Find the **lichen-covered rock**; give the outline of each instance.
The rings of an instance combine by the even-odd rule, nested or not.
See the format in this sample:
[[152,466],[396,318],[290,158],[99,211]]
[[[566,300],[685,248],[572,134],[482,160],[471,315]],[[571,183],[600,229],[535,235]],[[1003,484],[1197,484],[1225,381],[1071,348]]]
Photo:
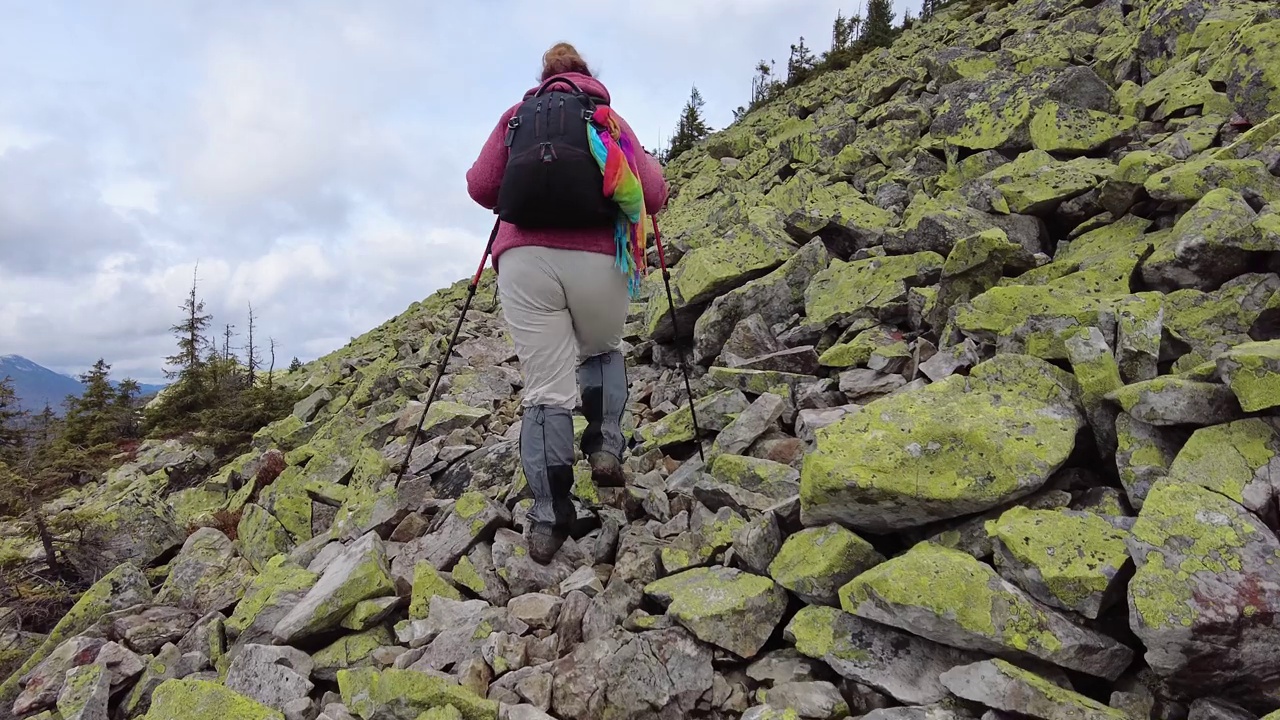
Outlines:
[[1117,411],[1113,405],[1106,401],[1106,396],[1124,385],[1117,361],[1099,329],[1090,327],[1077,332],[1065,340],[1073,371],[1081,390],[1081,401],[1093,433],[1098,450],[1107,458],[1114,452],[1117,444],[1114,430]]
[[229,637],[239,645],[268,643],[272,632],[281,619],[293,609],[319,580],[320,576],[292,562],[285,555],[277,555],[266,564],[263,572],[252,580],[231,617],[227,619],[225,626]]
[[753,658],[771,635],[779,622],[786,607],[786,592],[769,578],[750,574],[731,568],[718,567],[693,569],[647,584],[644,593],[665,607],[668,614],[702,641],[718,646],[743,658]]
[[1209,74],[1225,82],[1228,96],[1246,118],[1258,124],[1268,117],[1280,112],[1280,26],[1280,19],[1245,26],[1233,40],[1231,47],[1223,53]]
[[244,507],[237,529],[238,542],[241,555],[250,562],[256,572],[263,572],[268,561],[276,555],[289,552],[294,546],[293,539],[278,519],[258,504],[250,503]]
[[1036,149],[1047,152],[1088,153],[1105,147],[1122,138],[1136,127],[1136,119],[1050,102],[1041,106],[1032,118],[1029,129],[1031,142]]
[[1128,540],[1137,570],[1129,585],[1130,626],[1146,647],[1146,661],[1155,673],[1190,697],[1224,693],[1242,703],[1274,706],[1276,650],[1280,635],[1272,620],[1280,606],[1280,541],[1257,517],[1235,502],[1212,490],[1167,478],[1154,484]]
[[936,283],[944,263],[943,257],[932,251],[902,256],[890,256],[849,262],[833,259],[828,267],[815,276],[804,291],[806,322],[816,326],[843,325],[854,319],[872,319],[887,323],[906,317],[907,291],[911,288]]
[[24,663],[0,685],[0,707],[6,707],[12,704],[19,692],[21,679],[66,641],[88,630],[104,615],[152,602],[154,596],[146,577],[132,563],[124,563],[100,579],[83,594]]
[[1175,429],[1157,427],[1136,419],[1127,413],[1120,412],[1116,419],[1117,448],[1116,460],[1119,477],[1131,505],[1140,511],[1147,494],[1154,483],[1166,475],[1182,444],[1181,432]]
[[834,608],[813,606],[802,608],[785,628],[785,637],[802,655],[823,661],[843,677],[877,689],[904,703],[926,704],[945,700],[949,695],[938,679],[941,674],[954,667],[979,661],[979,654],[939,644],[887,625],[869,621]]
[[1110,166],[1098,166],[1096,160],[1080,159],[1060,163],[1045,151],[1035,150],[1020,155],[1017,159],[992,171],[979,179],[994,187],[1003,203],[995,210],[1023,214],[1040,215],[1054,211],[1063,202],[1095,188],[1112,173]]
[[97,663],[78,667],[68,671],[65,683],[57,698],[57,711],[63,720],[107,720],[111,685],[111,674],[103,664]]
[[373,665],[376,651],[380,648],[394,646],[396,641],[384,625],[378,625],[368,630],[340,638],[330,645],[315,652],[311,657],[313,664],[312,675],[315,679],[330,682],[336,681],[338,671]]
[[553,689],[551,711],[564,720],[598,720],[613,717],[641,720],[680,720],[692,716],[700,701],[713,687],[712,649],[699,642],[685,628],[673,627],[634,634],[616,627],[606,635],[581,644],[570,655],[552,664]]
[[1273,418],[1251,418],[1196,430],[1178,452],[1167,473],[1170,481],[1197,485],[1218,493],[1250,510],[1265,521],[1278,521],[1276,499],[1280,491],[1280,433],[1280,420]]
[[1249,413],[1272,409],[1280,405],[1280,341],[1267,341],[1241,344],[1229,350],[1217,359],[1217,374],[1227,384],[1238,399],[1241,409]]
[[168,578],[157,594],[157,603],[173,604],[202,613],[225,610],[239,601],[256,574],[247,560],[236,556],[233,544],[224,534],[214,528],[201,528],[189,537],[171,566]]
[[308,697],[315,685],[309,680],[314,664],[312,658],[297,648],[251,645],[244,647],[231,664],[224,683],[227,688],[282,712],[291,702]]
[[280,712],[214,682],[192,679],[175,679],[164,682],[156,688],[152,697],[150,709],[143,720],[285,720],[285,716]]
[[1153,252],[1142,264],[1142,278],[1150,287],[1167,292],[1178,289],[1191,288],[1208,291],[1245,272],[1264,253],[1280,250],[1280,246],[1259,236],[1254,225],[1256,214],[1239,193],[1229,188],[1217,188],[1205,194],[1155,247]]
[[1002,575],[1046,605],[1076,612],[1088,618],[1095,619],[1123,597],[1130,559],[1125,541],[1128,533],[1094,513],[1063,510],[1033,510],[1017,507],[1006,512],[997,520],[988,523],[988,531],[995,541],[995,563]]
[[326,568],[320,578],[297,605],[292,608],[274,628],[273,634],[280,643],[292,643],[338,626],[343,618],[361,601],[395,593],[383,542],[376,534],[370,533],[351,545]]
[[438,595],[454,600],[462,600],[462,596],[454,586],[443,579],[432,564],[425,562],[420,562],[414,567],[409,614],[410,619],[418,620],[427,618],[431,599]]
[[841,590],[842,609],[860,617],[890,625],[943,644],[1016,659],[1038,659],[1066,668],[1114,681],[1133,659],[1133,651],[1111,638],[1077,624],[1065,614],[1040,603],[997,575],[990,567],[962,552],[925,542],[857,577]]
[[986,510],[1036,492],[1070,455],[1083,420],[1073,398],[1073,381],[1058,369],[1028,356],[1004,355],[975,367],[969,376],[953,376],[917,391],[884,398],[817,432],[817,449],[805,457],[801,480],[801,514],[808,527],[836,522],[861,530],[883,533]]
[[942,673],[940,680],[950,691],[959,697],[1002,711],[1047,720],[1129,720],[1130,715],[1085,696],[1063,688],[1040,676],[1001,659],[995,659],[955,668]]
[[1135,419],[1150,425],[1160,426],[1183,425],[1206,426],[1229,422],[1242,416],[1243,412],[1236,398],[1229,389],[1223,385],[1180,377],[1166,376],[1152,380],[1131,384],[1109,393],[1106,397]]
[[442,572],[451,567],[465,554],[478,543],[491,540],[497,527],[510,524],[511,515],[508,509],[478,492],[467,492],[460,496],[447,513],[442,513],[427,534],[406,544],[392,563],[393,575],[401,577],[411,577],[417,562],[426,561]]
[[768,569],[768,574],[779,584],[810,605],[839,606],[839,589],[859,574],[884,561],[884,557],[866,541],[839,525],[832,524],[824,527],[807,529],[788,537]]
[[498,703],[477,696],[454,680],[408,670],[360,668],[339,671],[337,677],[340,693],[347,708],[365,720],[415,720],[424,712],[443,705],[453,705],[465,720],[498,720]]
[[92,579],[101,578],[126,561],[144,569],[163,556],[181,547],[186,538],[183,529],[179,527],[172,509],[150,484],[146,477],[133,484],[117,498],[112,491],[79,508],[74,512],[77,542],[68,544],[64,551],[68,560],[82,578]]

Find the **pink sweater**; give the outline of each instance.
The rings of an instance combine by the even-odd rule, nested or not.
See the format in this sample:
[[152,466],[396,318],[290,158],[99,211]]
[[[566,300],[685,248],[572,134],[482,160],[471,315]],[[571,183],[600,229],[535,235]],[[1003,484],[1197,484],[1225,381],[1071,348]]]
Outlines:
[[[561,229],[524,229],[502,222],[493,246],[493,260],[496,273],[500,255],[506,250],[514,247],[530,245],[597,252],[612,256],[616,253],[613,228]],[[501,116],[475,162],[467,173],[468,191],[474,201],[492,211],[497,205],[500,187],[508,157],[504,140],[508,122],[521,104],[517,102]],[[642,152],[638,160],[641,181],[644,186],[646,209],[654,215],[666,205],[668,190],[661,166],[656,159]],[[611,101],[608,91],[598,80],[583,74],[569,73],[561,76],[571,79],[585,92]],[[635,147],[642,147],[631,128],[622,120],[623,130],[632,140]],[[547,89],[572,90],[567,84],[557,83]],[[537,90],[536,86],[526,93],[525,98],[531,97]]]

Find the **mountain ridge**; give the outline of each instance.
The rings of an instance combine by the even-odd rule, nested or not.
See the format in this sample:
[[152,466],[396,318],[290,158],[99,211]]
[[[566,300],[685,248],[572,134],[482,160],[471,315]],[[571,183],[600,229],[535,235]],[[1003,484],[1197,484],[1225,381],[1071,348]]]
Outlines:
[[[0,379],[7,377],[12,379],[18,407],[26,412],[41,413],[48,404],[59,417],[64,413],[63,402],[68,395],[79,397],[84,390],[84,385],[75,377],[52,370],[26,357],[16,354],[0,355]],[[140,395],[145,397],[158,392],[167,386],[140,383]],[[119,387],[119,381],[111,380],[112,387]]]

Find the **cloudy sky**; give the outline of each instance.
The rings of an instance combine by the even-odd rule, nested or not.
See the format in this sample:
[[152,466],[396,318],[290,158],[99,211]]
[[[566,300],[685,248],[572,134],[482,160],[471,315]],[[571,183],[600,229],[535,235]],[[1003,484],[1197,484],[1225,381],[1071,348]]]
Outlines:
[[[575,43],[611,90],[616,107],[652,149],[669,133],[692,85],[699,85],[711,126],[721,129],[748,98],[753,66],[762,57],[785,65],[789,45],[803,34],[814,51],[826,50],[835,12],[857,12],[859,3],[836,0],[650,0],[646,2],[330,0],[113,0],[0,0],[0,228],[0,355],[17,353],[59,371],[77,373],[104,356],[116,375],[161,382],[163,359],[174,347],[170,334],[198,263],[201,295],[218,328],[229,322],[242,332],[252,302],[261,336],[276,338],[278,363],[316,358],[404,310],[409,304],[474,271],[493,217],[470,201],[463,177],[499,114],[535,82],[542,51],[560,39]],[[900,14],[919,3],[897,0]]]

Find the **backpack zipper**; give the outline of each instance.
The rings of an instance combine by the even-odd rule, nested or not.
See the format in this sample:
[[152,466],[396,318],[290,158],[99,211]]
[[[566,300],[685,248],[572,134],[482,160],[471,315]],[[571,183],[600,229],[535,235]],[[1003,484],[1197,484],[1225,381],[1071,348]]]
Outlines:
[[535,107],[535,138],[541,138],[540,126],[541,116],[541,109],[542,105],[540,100]]
[[563,135],[565,128],[564,103],[564,99],[562,96],[559,100],[559,112],[560,130],[560,134]]

